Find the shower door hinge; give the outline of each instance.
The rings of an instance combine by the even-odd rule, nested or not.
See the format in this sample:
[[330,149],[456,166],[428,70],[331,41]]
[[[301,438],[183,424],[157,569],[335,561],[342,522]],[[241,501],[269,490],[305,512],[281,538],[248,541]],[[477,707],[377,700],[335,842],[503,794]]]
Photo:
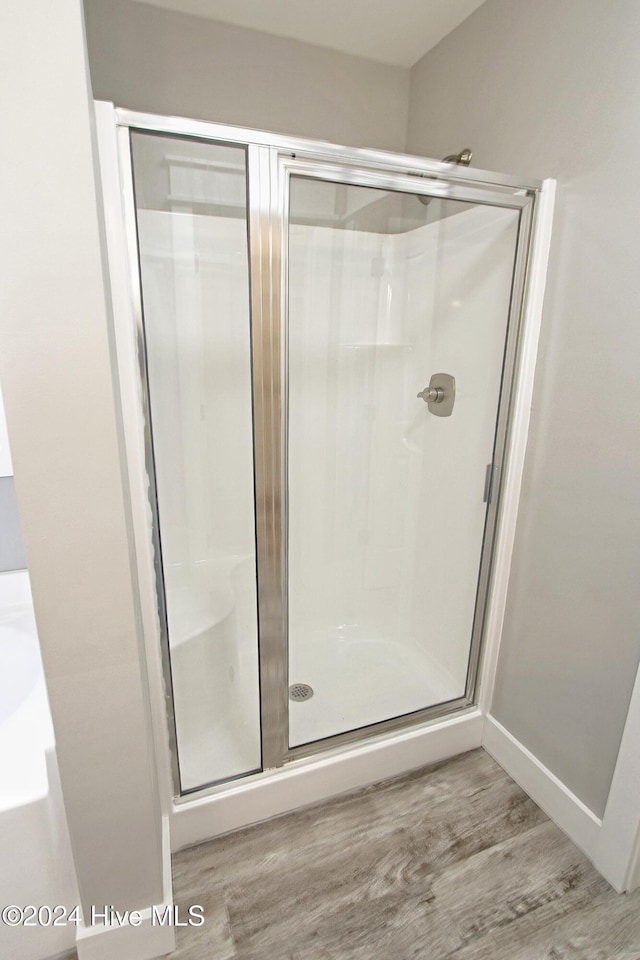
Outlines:
[[483,498],[483,502],[488,504],[491,502],[492,492],[493,470],[493,463],[489,463],[486,467],[484,489]]

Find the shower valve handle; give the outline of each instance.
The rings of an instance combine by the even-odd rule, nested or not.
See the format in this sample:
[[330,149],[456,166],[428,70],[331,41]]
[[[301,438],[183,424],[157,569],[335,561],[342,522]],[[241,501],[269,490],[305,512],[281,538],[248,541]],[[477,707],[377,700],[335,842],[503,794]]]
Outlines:
[[455,378],[451,375],[444,373],[437,373],[432,375],[428,386],[418,393],[417,397],[424,400],[432,414],[441,417],[451,416],[455,401]]
[[417,397],[422,399],[427,403],[441,403],[444,399],[444,390],[440,387],[434,387],[428,386],[417,394]]

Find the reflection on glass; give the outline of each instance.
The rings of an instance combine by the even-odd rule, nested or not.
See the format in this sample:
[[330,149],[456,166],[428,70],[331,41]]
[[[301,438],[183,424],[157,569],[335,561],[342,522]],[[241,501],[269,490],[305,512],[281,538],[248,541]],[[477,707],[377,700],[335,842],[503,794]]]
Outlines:
[[183,791],[261,768],[259,705],[251,397],[249,295],[246,208],[245,150],[185,139],[133,133],[132,144],[151,417],[180,778]]
[[[460,698],[464,695],[486,510],[483,493],[486,465],[491,462],[518,223],[517,211],[433,198],[425,205],[414,195],[295,177],[291,179],[289,240],[289,683],[309,683],[314,697],[289,705],[291,747]],[[418,395],[437,371],[454,375],[458,387],[452,417],[435,418]]]

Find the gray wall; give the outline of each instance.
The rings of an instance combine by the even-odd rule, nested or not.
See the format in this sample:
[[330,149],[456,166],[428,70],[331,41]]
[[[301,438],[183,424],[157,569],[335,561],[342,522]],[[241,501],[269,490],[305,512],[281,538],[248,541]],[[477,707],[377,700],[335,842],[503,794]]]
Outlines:
[[119,909],[137,909],[162,901],[161,819],[138,630],[111,365],[92,136],[93,109],[90,101],[80,0],[42,0],[4,0],[0,5],[0,96],[4,137],[2,217],[0,221],[0,371],[24,538],[56,740],[56,746],[70,835],[83,905],[113,904]]
[[16,497],[14,478],[10,476],[0,477],[0,572],[25,569],[27,565],[25,557]]
[[638,267],[638,234],[640,219],[640,6],[637,0],[544,0],[489,0],[412,69],[408,149],[438,156],[470,144],[478,167],[559,178],[558,196],[529,443],[493,715],[599,816],[604,810],[640,654],[640,476],[638,414],[640,407],[640,271]]
[[128,108],[249,126],[361,146],[403,150],[407,123],[409,71],[299,42],[124,0],[85,0],[88,48],[94,96]]

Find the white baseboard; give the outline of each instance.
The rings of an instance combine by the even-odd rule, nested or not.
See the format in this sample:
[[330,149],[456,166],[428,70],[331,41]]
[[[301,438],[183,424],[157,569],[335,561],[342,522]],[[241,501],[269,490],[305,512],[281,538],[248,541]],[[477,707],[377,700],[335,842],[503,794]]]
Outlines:
[[138,911],[141,916],[141,924],[135,925],[127,922],[108,925],[79,926],[76,942],[78,960],[131,960],[153,960],[174,951],[176,944],[174,924],[162,923],[162,919],[173,915],[173,903],[169,825],[169,817],[163,817],[163,871],[164,883],[163,902]]
[[526,792],[590,859],[595,857],[602,822],[549,770],[493,717],[488,716],[485,721],[482,746],[509,775]]
[[464,753],[481,745],[483,718],[479,710],[471,709],[463,714],[368,743],[354,746],[317,757],[296,761],[277,771],[256,775],[246,780],[223,786],[203,797],[175,805],[171,820],[171,843],[174,851],[337,795]]

